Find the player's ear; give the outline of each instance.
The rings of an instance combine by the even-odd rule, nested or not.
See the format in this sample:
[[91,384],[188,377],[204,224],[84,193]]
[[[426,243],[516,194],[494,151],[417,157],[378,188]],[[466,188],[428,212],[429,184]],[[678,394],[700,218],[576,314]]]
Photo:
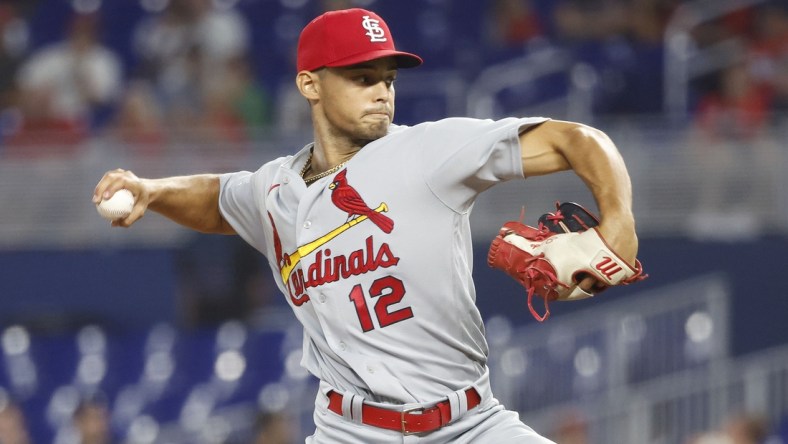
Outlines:
[[296,81],[297,88],[304,97],[311,101],[319,99],[319,85],[320,77],[316,72],[306,71],[301,71],[297,74]]

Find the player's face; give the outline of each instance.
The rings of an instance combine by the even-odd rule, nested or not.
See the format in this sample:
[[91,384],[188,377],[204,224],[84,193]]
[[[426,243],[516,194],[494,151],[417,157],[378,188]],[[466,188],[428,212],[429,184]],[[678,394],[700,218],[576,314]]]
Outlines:
[[394,101],[395,95],[394,84],[397,74],[396,62],[389,57],[346,67],[329,68],[321,72],[320,101],[322,105],[322,112],[332,128],[337,134],[358,141],[371,141],[387,135],[388,128],[393,119],[395,106]]

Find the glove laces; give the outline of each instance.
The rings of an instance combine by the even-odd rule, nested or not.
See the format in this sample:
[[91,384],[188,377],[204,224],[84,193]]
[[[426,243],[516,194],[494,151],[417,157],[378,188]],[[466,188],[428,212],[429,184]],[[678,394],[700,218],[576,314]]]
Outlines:
[[[552,268],[542,254],[532,257],[525,261],[520,271],[522,280],[528,289],[527,294],[527,302],[529,310],[537,321],[542,322],[546,320],[550,315],[549,304],[548,300],[550,295],[555,292],[555,286],[558,281],[557,276],[553,272],[541,268],[537,265],[540,261],[545,263],[548,268]],[[533,297],[537,285],[547,291],[543,296],[545,313],[541,316],[535,309],[533,303]]]

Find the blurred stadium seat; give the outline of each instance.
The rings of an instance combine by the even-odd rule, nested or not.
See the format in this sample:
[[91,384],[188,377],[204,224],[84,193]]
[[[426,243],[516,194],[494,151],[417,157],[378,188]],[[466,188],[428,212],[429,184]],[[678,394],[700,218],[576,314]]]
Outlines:
[[26,409],[36,442],[51,442],[59,431],[69,427],[75,408],[83,398],[99,395],[108,400],[111,407],[113,430],[122,437],[132,433],[150,433],[150,425],[146,429],[139,421],[179,422],[185,430],[203,432],[204,421],[216,412],[229,407],[246,404],[256,407],[260,388],[280,379],[283,371],[282,361],[277,358],[285,334],[277,330],[262,331],[248,328],[243,323],[232,321],[216,329],[189,333],[178,332],[170,326],[159,324],[146,331],[120,334],[107,334],[98,326],[86,326],[75,334],[42,336],[31,334],[22,326],[10,326],[3,331],[2,387]]

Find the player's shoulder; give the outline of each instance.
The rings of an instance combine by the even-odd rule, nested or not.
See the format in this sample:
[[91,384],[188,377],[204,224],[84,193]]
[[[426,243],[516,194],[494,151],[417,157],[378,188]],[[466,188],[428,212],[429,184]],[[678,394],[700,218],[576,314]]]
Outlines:
[[443,119],[432,121],[427,121],[413,126],[393,125],[388,134],[395,134],[402,131],[460,131],[479,130],[517,125],[541,123],[549,119],[542,117],[507,117],[499,119],[485,119],[469,117],[448,117]]
[[485,146],[489,145],[489,141],[499,140],[521,131],[529,126],[543,122],[548,119],[540,117],[527,117],[523,118],[509,117],[496,120],[467,117],[448,117],[440,120],[423,122],[412,126],[395,124],[390,125],[387,136],[375,142],[370,146],[386,146],[392,144],[399,145],[399,152],[406,152],[408,147],[415,149],[420,149],[426,146],[434,147],[439,146],[448,148],[465,145],[471,141],[482,141]]
[[282,167],[282,166],[290,164],[296,156],[291,154],[292,155],[287,155],[276,158],[268,161],[261,166],[258,170],[267,171],[272,171]]
[[295,156],[289,155],[277,158],[266,162],[261,165],[254,171],[238,171],[222,175],[237,184],[249,183],[257,187],[267,188],[267,184],[272,183],[276,178],[281,168],[289,164]]
[[432,128],[451,127],[455,126],[459,127],[470,124],[476,124],[485,120],[467,117],[449,117],[438,120],[421,122],[412,126],[407,125],[395,124],[390,125],[388,134],[393,135],[406,132],[423,130]]
[[286,155],[266,162],[259,166],[257,170],[251,172],[251,174],[259,177],[268,176],[273,176],[282,166],[287,164],[292,161],[294,156],[290,155]]
[[387,138],[402,137],[417,137],[426,133],[431,133],[437,131],[451,131],[476,125],[483,120],[465,117],[449,117],[439,120],[422,122],[414,125],[391,124],[387,134]]

